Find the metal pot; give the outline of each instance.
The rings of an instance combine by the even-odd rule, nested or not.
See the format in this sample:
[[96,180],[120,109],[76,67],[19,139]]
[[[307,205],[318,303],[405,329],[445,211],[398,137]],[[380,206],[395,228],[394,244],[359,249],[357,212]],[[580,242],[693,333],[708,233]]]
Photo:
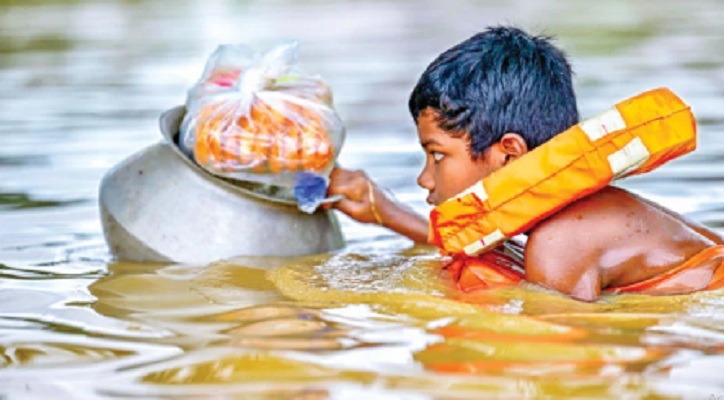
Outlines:
[[101,182],[99,201],[104,235],[112,253],[118,258],[135,261],[205,263],[236,256],[295,256],[327,252],[344,247],[344,242],[336,217],[329,211],[319,211],[311,215],[300,212],[293,201],[281,196],[259,193],[214,176],[198,166],[178,148],[176,138],[186,109],[180,106],[164,112],[159,121],[164,140],[137,152],[108,171]]

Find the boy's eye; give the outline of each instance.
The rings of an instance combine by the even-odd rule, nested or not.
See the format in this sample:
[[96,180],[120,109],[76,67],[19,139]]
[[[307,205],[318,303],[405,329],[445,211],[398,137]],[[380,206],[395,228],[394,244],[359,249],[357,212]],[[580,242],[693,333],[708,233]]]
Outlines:
[[444,156],[445,155],[439,152],[433,151],[432,150],[431,154],[435,162],[438,162],[442,160]]

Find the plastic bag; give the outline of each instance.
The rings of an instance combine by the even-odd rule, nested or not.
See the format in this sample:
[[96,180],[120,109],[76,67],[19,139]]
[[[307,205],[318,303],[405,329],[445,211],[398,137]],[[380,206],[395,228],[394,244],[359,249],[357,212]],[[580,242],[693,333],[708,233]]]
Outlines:
[[302,76],[296,72],[297,43],[288,43],[276,47],[262,56],[254,53],[245,46],[220,46],[209,60],[201,79],[189,92],[186,115],[181,126],[181,146],[187,153],[192,154],[197,163],[213,174],[237,180],[289,187],[294,186],[300,173],[312,173],[327,178],[344,141],[344,126],[333,108],[331,91],[326,83],[317,76]]
[[242,45],[222,45],[212,54],[207,62],[201,78],[189,92],[187,103],[187,107],[194,102],[205,96],[228,91],[235,86],[243,70],[248,68],[254,61],[254,54],[252,50],[246,46]]

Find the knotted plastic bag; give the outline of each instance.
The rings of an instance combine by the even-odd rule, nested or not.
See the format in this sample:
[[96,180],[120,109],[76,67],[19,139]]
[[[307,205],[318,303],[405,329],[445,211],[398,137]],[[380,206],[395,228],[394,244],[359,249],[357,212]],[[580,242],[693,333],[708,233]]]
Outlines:
[[237,180],[292,188],[300,178],[311,174],[327,179],[344,140],[344,127],[333,107],[331,90],[320,77],[302,75],[296,70],[297,58],[297,43],[287,43],[278,46],[263,55],[255,53],[245,46],[220,46],[208,61],[202,78],[189,92],[186,115],[181,126],[181,147],[188,153],[206,170],[216,175]]

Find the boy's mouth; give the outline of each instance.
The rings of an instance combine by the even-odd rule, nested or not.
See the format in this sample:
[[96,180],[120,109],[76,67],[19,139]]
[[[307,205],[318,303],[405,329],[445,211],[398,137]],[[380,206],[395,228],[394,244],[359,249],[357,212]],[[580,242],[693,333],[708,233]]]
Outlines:
[[435,206],[437,205],[435,199],[435,198],[431,192],[427,197],[426,200],[427,204],[432,205],[430,206]]

